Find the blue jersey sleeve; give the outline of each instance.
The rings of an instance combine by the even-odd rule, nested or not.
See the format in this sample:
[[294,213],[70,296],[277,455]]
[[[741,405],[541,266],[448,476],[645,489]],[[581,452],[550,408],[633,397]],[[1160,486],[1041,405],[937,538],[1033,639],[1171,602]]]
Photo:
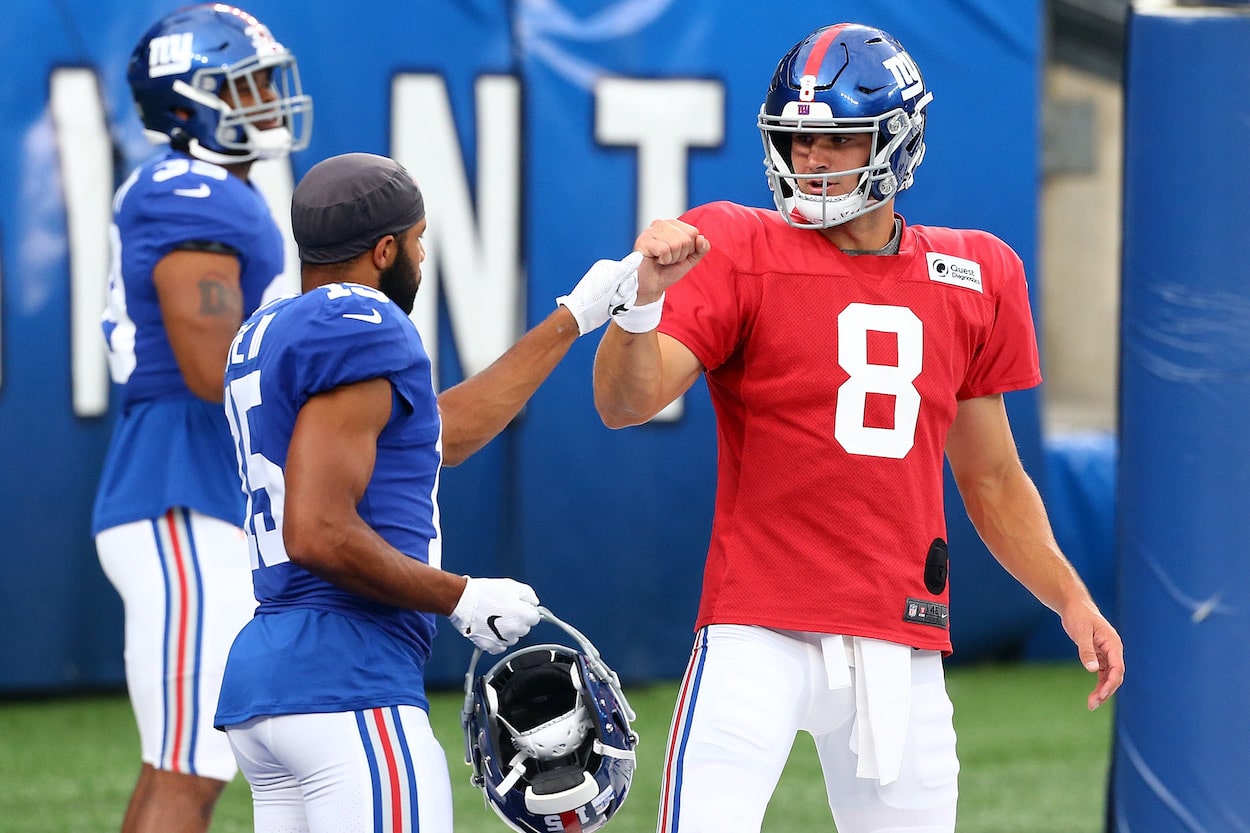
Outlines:
[[[298,378],[295,392],[301,402],[311,396],[342,386],[378,377],[389,378],[398,394],[411,409],[428,391],[416,388],[423,375],[428,384],[429,362],[414,325],[400,309],[378,290],[358,285],[332,284],[314,289],[302,299],[305,306],[316,306],[303,317],[298,337],[297,353],[292,354],[291,373]],[[415,365],[422,371],[416,374],[409,372]]]
[[[226,413],[233,413],[239,452],[245,470],[255,455],[283,471],[299,412],[311,397],[368,379],[386,378],[392,386],[395,401],[389,421],[379,437],[373,478],[367,490],[368,503],[378,514],[364,518],[400,551],[424,559],[430,541],[438,537],[434,499],[441,456],[439,444],[441,425],[430,373],[430,364],[415,327],[406,315],[378,290],[358,285],[330,284],[297,297],[280,300],[257,311],[235,339],[226,373]],[[279,528],[276,508],[270,528]]]
[[[234,642],[219,705],[218,724],[225,725],[255,716],[317,710],[334,711],[375,707],[378,703],[411,702],[402,698],[421,690],[421,671],[435,632],[434,614],[389,606],[355,595],[289,561],[282,538],[285,514],[285,470],[290,443],[301,408],[313,396],[371,378],[387,378],[394,392],[394,406],[378,441],[372,476],[358,507],[362,519],[403,555],[438,566],[441,543],[437,504],[440,421],[427,358],[414,324],[377,289],[342,284],[320,287],[300,296],[280,299],[258,310],[244,325],[233,343],[226,374],[226,404],[249,505],[244,524],[251,549],[257,616]],[[318,645],[316,653],[291,649],[294,643]]]
[[257,246],[258,229],[274,225],[263,198],[248,183],[230,174],[225,168],[175,154],[147,166],[125,196],[118,213],[124,239],[129,241],[138,240],[151,247],[156,259],[188,241],[205,241],[222,244],[233,250],[242,258],[252,257]]

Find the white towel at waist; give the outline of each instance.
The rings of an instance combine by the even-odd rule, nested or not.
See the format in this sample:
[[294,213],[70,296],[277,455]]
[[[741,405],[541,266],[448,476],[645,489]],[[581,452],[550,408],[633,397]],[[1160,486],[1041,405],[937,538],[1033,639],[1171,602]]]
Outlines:
[[857,777],[876,779],[884,786],[898,779],[901,767],[911,708],[911,667],[913,650],[908,646],[874,639],[830,635],[822,638],[822,652],[831,690],[850,685],[853,666],[856,700],[856,714],[850,738],[850,750],[858,755]]

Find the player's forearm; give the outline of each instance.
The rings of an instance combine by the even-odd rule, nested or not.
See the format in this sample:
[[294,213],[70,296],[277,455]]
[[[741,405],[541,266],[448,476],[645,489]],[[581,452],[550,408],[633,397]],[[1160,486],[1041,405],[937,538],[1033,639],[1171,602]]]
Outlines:
[[238,327],[237,323],[232,330],[228,321],[221,323],[214,332],[206,328],[191,332],[181,332],[170,329],[169,338],[179,369],[188,388],[198,397],[210,402],[220,403],[223,399],[224,377],[230,345]]
[[188,387],[195,396],[208,402],[221,403],[224,397],[224,373],[220,373],[215,376],[210,372],[203,373],[184,373],[184,378]]
[[1058,546],[1039,494],[1027,475],[1020,469],[997,477],[988,477],[975,482],[960,482],[959,486],[969,516],[989,550],[1006,570],[1047,607],[1061,614],[1071,604],[1088,602],[1090,598],[1087,588]]
[[594,364],[593,385],[595,406],[606,427],[615,429],[644,423],[657,413],[667,403],[661,402],[663,374],[663,366],[657,333],[653,331],[638,334],[630,333],[616,326],[609,324],[600,343]]
[[579,334],[577,325],[568,309],[560,307],[524,336],[511,348],[487,368],[439,395],[438,401],[443,423],[443,464],[449,466],[458,465],[485,445],[505,428],[564,357]]
[[336,586],[377,602],[403,608],[447,615],[454,607],[464,587],[464,578],[430,566],[396,550],[357,516],[347,523],[328,516],[302,523],[297,530],[289,523],[284,526],[287,553],[292,562]]

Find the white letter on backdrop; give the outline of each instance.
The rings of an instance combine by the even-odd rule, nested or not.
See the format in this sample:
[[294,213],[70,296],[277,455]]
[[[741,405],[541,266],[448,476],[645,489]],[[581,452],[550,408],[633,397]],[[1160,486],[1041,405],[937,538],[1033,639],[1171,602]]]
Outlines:
[[107,273],[110,260],[109,230],[113,184],[112,146],[100,90],[94,71],[86,68],[55,69],[50,80],[51,111],[55,132],[65,204],[70,270],[71,369],[73,408],[76,417],[95,417],[107,413],[109,384],[100,317],[106,302]]
[[[601,144],[613,146],[636,146],[638,150],[638,208],[637,227],[639,231],[655,219],[676,217],[689,208],[687,186],[689,175],[688,155],[690,147],[717,147],[724,141],[724,90],[722,82],[695,80],[654,80],[604,77],[595,84],[595,137]],[[655,416],[655,420],[674,421],[681,417],[682,401],[680,397]]]
[[413,316],[433,361],[437,384],[437,297],[445,296],[464,378],[484,369],[516,341],[523,325],[522,269],[519,257],[520,88],[518,80],[510,76],[484,76],[475,83],[476,201],[471,190],[444,78],[434,74],[406,74],[397,76],[392,87],[392,150],[394,157],[410,171],[421,188],[430,220],[424,241],[426,250],[422,290],[418,294]]

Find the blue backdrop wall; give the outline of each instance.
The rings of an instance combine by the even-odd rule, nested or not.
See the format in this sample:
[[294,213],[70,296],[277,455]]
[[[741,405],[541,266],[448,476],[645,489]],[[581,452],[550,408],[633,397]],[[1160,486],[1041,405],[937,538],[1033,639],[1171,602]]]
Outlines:
[[[1010,242],[1031,268],[1035,259],[1041,47],[1041,0],[934,0],[922,6],[861,0],[836,5],[758,2],[726,8],[717,0],[513,1],[496,0],[358,1],[348,4],[255,0],[246,6],[298,55],[306,89],[315,99],[314,138],[306,152],[254,172],[284,225],[291,184],[317,160],[345,151],[393,154],[413,170],[428,196],[430,258],[417,321],[435,347],[441,387],[481,367],[546,312],[593,260],[627,252],[640,224],[716,198],[769,206],[755,116],[775,63],[793,42],[836,17],[881,25],[905,43],[933,88],[928,157],[899,208],[912,222],[986,228]],[[177,4],[145,0],[123,3],[11,3],[0,43],[0,232],[0,522],[0,690],[37,690],[118,684],[121,680],[121,606],[100,571],[89,534],[90,505],[111,422],[98,319],[107,267],[108,204],[112,189],[148,151],[124,83],[126,58],[144,28]],[[585,631],[627,679],[676,676],[687,655],[714,490],[714,429],[705,390],[697,385],[673,419],[619,433],[604,430],[592,408],[589,379],[593,342],[580,343],[511,429],[469,463],[445,472],[443,495],[447,566],[458,571],[525,577],[556,612]],[[983,551],[951,491],[953,626],[958,658],[1013,650],[1045,613]],[[1042,477],[1036,393],[1009,399],[1022,456],[1035,477]],[[430,673],[436,683],[457,683],[468,656],[467,642],[443,634]]]

